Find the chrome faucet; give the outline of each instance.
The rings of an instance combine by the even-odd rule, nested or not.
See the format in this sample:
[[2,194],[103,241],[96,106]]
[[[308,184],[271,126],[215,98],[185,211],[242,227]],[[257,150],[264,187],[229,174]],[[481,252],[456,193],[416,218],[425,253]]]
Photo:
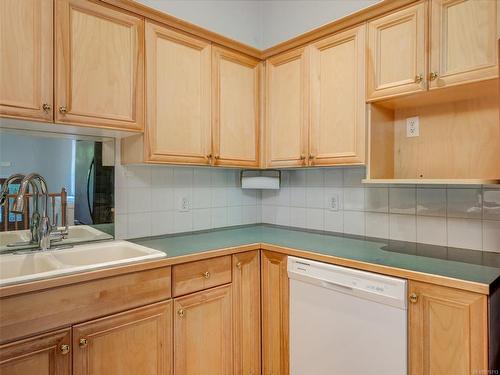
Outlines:
[[[29,243],[38,243],[39,239],[38,233],[40,221],[40,216],[38,206],[39,191],[37,186],[32,180],[30,183],[33,200],[33,211],[32,215],[30,219],[30,232],[31,238]],[[10,184],[18,180],[22,180],[25,176],[21,174],[13,174],[5,180],[0,193],[0,206],[3,206],[7,202]],[[16,245],[28,244],[26,243],[20,243]]]
[[24,209],[25,197],[28,185],[33,184],[38,188],[37,198],[41,194],[44,198],[44,202],[42,214],[38,226],[38,241],[39,249],[46,250],[51,247],[51,240],[55,240],[55,241],[63,239],[68,234],[66,230],[57,231],[57,218],[55,223],[52,227],[48,214],[48,206],[49,194],[46,181],[40,174],[32,173],[27,175],[23,178],[12,209],[12,212],[18,213],[22,213]]

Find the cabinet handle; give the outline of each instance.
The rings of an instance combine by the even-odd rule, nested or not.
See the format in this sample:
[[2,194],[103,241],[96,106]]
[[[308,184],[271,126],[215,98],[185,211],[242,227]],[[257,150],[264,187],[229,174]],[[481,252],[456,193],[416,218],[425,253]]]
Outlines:
[[70,351],[70,345],[65,344],[61,344],[59,349],[60,349],[61,354],[64,355],[68,354]]
[[79,341],[79,346],[82,348],[86,347],[88,343],[88,340],[85,338],[81,338]]
[[44,112],[48,113],[51,109],[51,105],[47,104],[48,103],[43,103],[42,108],[44,111]]
[[415,83],[417,83],[417,84],[422,82],[423,80],[423,75],[421,74],[419,74],[415,76]]
[[300,160],[304,161],[306,158],[306,156],[302,154],[300,156]]
[[310,154],[309,157],[309,159],[314,159],[315,157],[315,155],[314,154]]
[[415,293],[411,293],[409,297],[411,303],[417,303],[418,299],[418,295]]
[[218,155],[216,155],[214,156],[215,160],[217,160],[221,157]]
[[437,79],[438,77],[438,72],[431,72],[429,76],[430,80],[433,81]]
[[242,268],[242,263],[240,262],[239,261],[236,265],[237,268],[240,269]]
[[67,112],[67,108],[65,106],[61,106],[60,108],[59,106],[59,112],[62,114],[66,114]]
[[211,275],[210,274],[207,270],[206,272],[205,272],[202,274],[205,279],[209,279]]
[[178,316],[182,318],[183,317],[185,313],[183,309],[179,309],[177,312]]

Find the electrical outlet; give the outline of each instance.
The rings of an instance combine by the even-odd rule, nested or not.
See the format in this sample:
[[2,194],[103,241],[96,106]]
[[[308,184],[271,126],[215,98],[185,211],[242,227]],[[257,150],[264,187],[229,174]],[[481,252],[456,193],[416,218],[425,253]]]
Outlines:
[[190,202],[188,197],[182,197],[180,201],[180,205],[179,210],[181,212],[189,212],[190,210]]
[[329,210],[334,211],[338,211],[339,209],[338,194],[334,194],[330,197],[329,202]]
[[418,137],[419,135],[419,118],[420,117],[416,116],[415,117],[411,117],[406,119],[406,129],[407,127],[406,136],[409,137]]

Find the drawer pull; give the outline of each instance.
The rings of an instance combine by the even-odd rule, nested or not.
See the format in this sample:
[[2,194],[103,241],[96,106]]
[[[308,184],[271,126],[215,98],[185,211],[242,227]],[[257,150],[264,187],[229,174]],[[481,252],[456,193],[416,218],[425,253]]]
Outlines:
[[183,309],[179,309],[177,312],[178,316],[182,318],[182,316],[183,318],[185,313]]
[[209,279],[211,275],[210,274],[207,270],[206,272],[205,272],[202,274],[205,279]]
[[70,345],[64,344],[63,343],[60,347],[60,351],[62,355],[65,355],[69,353],[70,351]]
[[242,263],[240,262],[239,261],[236,265],[237,268],[241,270],[242,266]]
[[88,343],[88,340],[85,338],[81,338],[79,341],[79,346],[82,348],[86,347]]

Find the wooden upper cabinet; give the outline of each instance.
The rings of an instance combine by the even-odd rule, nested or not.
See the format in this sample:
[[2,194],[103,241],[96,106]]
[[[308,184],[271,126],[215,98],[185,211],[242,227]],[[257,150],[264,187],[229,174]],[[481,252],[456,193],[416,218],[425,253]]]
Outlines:
[[184,34],[151,22],[146,22],[146,42],[147,102],[146,119],[147,143],[147,157],[150,161],[159,162],[168,162],[182,164],[209,164],[211,151],[210,128],[211,124],[210,109],[210,87],[211,47],[209,42],[191,37]]
[[426,89],[426,39],[425,32],[426,18],[425,3],[417,4],[389,14],[381,18],[368,22],[368,46],[367,99],[371,100],[418,92]]
[[305,48],[300,48],[268,59],[266,65],[267,106],[266,137],[266,167],[290,167],[305,166],[308,146],[309,106],[308,67]]
[[336,34],[311,45],[311,116],[309,165],[359,164],[364,163],[365,159],[365,30],[365,25],[347,31]]
[[234,343],[234,374],[241,375],[261,374],[261,346],[260,293],[260,250],[233,254],[233,280],[232,287],[233,301]]
[[262,299],[262,375],[289,375],[289,281],[287,271],[287,256],[283,254],[267,251],[261,251],[261,277]]
[[49,121],[53,120],[53,56],[53,0],[1,0],[0,6],[0,116]]
[[143,19],[108,6],[101,5],[83,0],[56,0],[55,23],[55,77],[56,95],[55,122],[123,130],[142,130],[144,122],[144,23]]
[[497,55],[498,51],[497,41],[500,37],[500,2],[493,0],[433,0],[429,3],[431,7],[430,18],[430,89],[463,83],[498,77]]
[[33,337],[28,339],[15,342],[0,346],[0,374],[5,375],[26,375],[30,374],[45,375],[71,375],[71,333],[69,328],[58,331]]
[[73,375],[108,375],[112,374],[129,375],[172,375],[172,301],[167,301],[151,305],[77,325],[73,327],[73,354],[74,358],[73,369]]
[[488,369],[488,354],[487,343],[488,331],[487,308],[487,297],[483,295],[429,284],[410,281],[409,285],[410,301],[412,297],[416,298],[416,302],[409,302],[409,347],[410,375],[452,374],[461,375],[467,375],[481,373]]
[[219,47],[213,46],[212,51],[212,120],[214,165],[259,167],[259,141],[260,131],[259,127],[260,117],[259,109],[260,99],[260,75],[261,65],[259,60]]
[[177,298],[174,301],[174,343],[175,347],[174,366],[174,375],[233,375],[232,310],[231,285],[227,285]]

